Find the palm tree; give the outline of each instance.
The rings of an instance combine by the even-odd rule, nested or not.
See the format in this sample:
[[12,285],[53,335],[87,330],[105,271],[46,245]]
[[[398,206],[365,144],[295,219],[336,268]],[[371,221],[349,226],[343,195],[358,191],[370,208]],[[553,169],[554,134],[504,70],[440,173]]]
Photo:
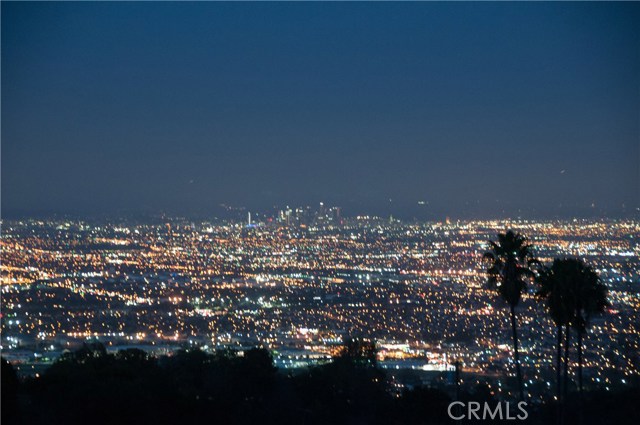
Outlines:
[[[557,333],[557,345],[556,364],[557,396],[559,402],[567,398],[568,387],[570,324],[572,320],[572,315],[575,309],[573,305],[574,299],[570,282],[572,266],[570,262],[560,259],[555,259],[550,267],[542,267],[535,279],[540,287],[537,293],[538,296],[546,300],[546,306],[550,316],[556,325]],[[558,410],[557,423],[565,423],[565,412],[564,405],[560,404]],[[564,359],[562,355],[563,325],[565,329]],[[564,364],[564,386],[562,376],[562,368]]]
[[566,260],[574,263],[575,276],[573,280],[574,288],[573,288],[575,300],[573,304],[574,310],[572,314],[572,326],[576,331],[577,335],[578,367],[578,385],[581,396],[583,391],[582,362],[583,364],[582,347],[582,342],[587,330],[590,325],[590,321],[593,315],[603,313],[609,304],[607,297],[608,289],[601,281],[597,273],[589,266],[580,260]]
[[515,308],[518,304],[525,289],[527,280],[534,276],[531,266],[535,261],[532,255],[532,249],[523,235],[510,230],[503,234],[498,234],[498,242],[489,241],[491,250],[485,253],[483,258],[490,263],[487,272],[489,286],[497,291],[499,295],[509,304],[513,338],[514,354],[519,389],[520,399],[524,400],[522,377],[519,358],[517,324]]
[[[563,266],[563,260],[555,259],[551,267],[542,267],[536,277],[536,281],[540,287],[537,293],[538,296],[546,301],[546,307],[551,318],[556,326],[557,339],[556,356],[556,364],[557,396],[558,400],[562,400],[562,382],[561,378],[562,362],[562,344],[563,328],[568,326],[573,309],[569,304],[570,297],[569,288],[565,280],[561,279]],[[568,362],[568,350],[565,358]]]
[[[582,341],[590,322],[592,315],[603,312],[608,303],[606,286],[602,284],[596,272],[579,259],[566,258],[568,259],[555,259],[550,269],[543,270],[537,278],[541,286],[539,294],[546,296],[549,311],[556,324],[563,323],[566,329],[565,338],[564,369],[564,390],[562,398],[566,400],[567,396],[569,383],[568,372],[569,366],[570,332],[571,328],[575,329],[577,336],[578,370],[578,383],[580,394],[579,424],[583,422],[582,413],[582,400],[583,388],[582,365],[583,360],[582,351]],[[562,409],[562,416],[564,421],[564,409]],[[559,335],[558,344],[562,340]],[[558,356],[561,350],[558,346]],[[558,380],[559,378],[559,364],[558,366]]]

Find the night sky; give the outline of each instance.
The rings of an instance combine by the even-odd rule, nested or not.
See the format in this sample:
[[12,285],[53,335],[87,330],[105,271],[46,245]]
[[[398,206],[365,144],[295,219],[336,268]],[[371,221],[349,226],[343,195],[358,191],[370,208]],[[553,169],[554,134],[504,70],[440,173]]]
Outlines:
[[616,216],[633,214],[640,205],[640,4],[572,3],[310,3],[2,3],[2,216],[58,213],[83,215],[163,212],[194,215],[219,214],[221,204],[264,210],[276,205],[340,204],[346,214],[371,213],[431,219],[444,217],[531,217]]

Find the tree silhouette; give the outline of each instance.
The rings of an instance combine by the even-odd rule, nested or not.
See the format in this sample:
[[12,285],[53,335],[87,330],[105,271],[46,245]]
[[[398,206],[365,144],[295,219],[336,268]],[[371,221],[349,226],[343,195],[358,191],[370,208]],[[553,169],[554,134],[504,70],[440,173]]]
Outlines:
[[375,342],[361,339],[347,338],[337,358],[362,366],[366,366],[377,367],[377,361],[376,357],[377,353]]
[[604,312],[609,303],[607,299],[608,289],[601,281],[597,273],[589,266],[582,261],[577,259],[566,259],[564,261],[570,264],[570,280],[573,284],[572,291],[574,298],[573,302],[572,325],[577,334],[578,368],[578,376],[579,390],[582,395],[583,389],[582,364],[583,362],[582,349],[582,342],[590,323],[592,316]]
[[[546,300],[547,311],[557,327],[557,357],[556,366],[557,396],[560,403],[557,413],[557,422],[562,424],[565,420],[566,407],[564,402],[567,398],[568,386],[570,324],[575,310],[574,305],[575,299],[573,295],[570,281],[573,265],[565,260],[555,259],[550,267],[541,267],[535,281],[540,285],[537,295]],[[565,331],[564,360],[562,356],[562,332],[564,325]],[[564,366],[564,384],[562,377],[562,366]]]
[[383,417],[391,408],[391,401],[384,372],[377,367],[375,343],[364,339],[347,338],[339,354],[330,363],[309,368],[306,372],[295,377],[296,392],[300,397],[302,406],[311,413],[307,419],[313,422],[322,424],[381,423]]
[[16,372],[9,362],[3,358],[1,358],[1,371],[0,375],[1,381],[0,391],[1,397],[1,422],[5,424],[15,423],[18,410],[17,403],[17,395],[20,384]]
[[509,305],[513,339],[514,353],[514,360],[516,367],[520,399],[524,401],[523,382],[520,364],[517,328],[517,321],[515,309],[521,298],[522,293],[525,289],[527,280],[533,278],[534,274],[531,268],[536,261],[533,257],[531,245],[527,244],[527,238],[510,230],[503,234],[497,234],[498,242],[488,241],[491,249],[483,255],[483,259],[490,263],[487,271],[489,287],[496,290],[500,297],[504,299]]
[[562,400],[562,381],[561,377],[562,365],[562,343],[563,327],[567,327],[569,323],[573,308],[569,303],[571,300],[567,281],[558,277],[563,275],[563,269],[565,266],[562,260],[555,259],[551,267],[542,267],[536,277],[536,281],[540,287],[536,295],[546,301],[546,308],[551,318],[556,326],[557,335],[556,374],[557,396],[558,400]]
[[[558,328],[558,386],[560,388],[559,363],[561,336],[560,337],[561,327],[565,326],[564,381],[561,400],[566,403],[569,384],[569,366],[570,336],[571,328],[575,330],[577,337],[578,371],[578,385],[580,393],[580,400],[582,400],[583,388],[582,365],[583,361],[582,348],[583,339],[590,322],[591,317],[595,314],[602,313],[608,304],[606,286],[602,284],[596,272],[579,259],[566,258],[564,259],[555,259],[550,268],[542,268],[536,279],[540,286],[538,294],[546,299],[548,312]],[[582,407],[579,407],[580,422],[582,422]],[[564,420],[566,408],[562,408],[562,416]]]

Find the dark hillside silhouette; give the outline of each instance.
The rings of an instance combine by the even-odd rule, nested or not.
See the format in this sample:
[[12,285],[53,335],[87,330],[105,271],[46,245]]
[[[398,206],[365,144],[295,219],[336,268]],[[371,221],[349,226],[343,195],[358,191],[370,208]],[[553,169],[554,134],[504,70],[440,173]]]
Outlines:
[[[17,390],[17,381],[12,384],[4,381],[12,376],[13,368],[6,362],[7,373],[3,369],[3,423],[38,424],[134,424],[151,423],[161,425],[196,421],[216,424],[325,424],[442,423],[444,409],[422,418],[423,407],[416,399],[441,408],[449,397],[437,390],[407,392],[399,401],[390,394],[385,374],[376,365],[375,343],[350,339],[334,362],[300,371],[294,375],[275,369],[270,353],[262,348],[249,349],[242,354],[229,350],[209,354],[197,349],[183,350],[172,356],[155,358],[140,350],[130,348],[110,355],[101,344],[88,344],[76,351],[65,354],[38,378],[28,380]],[[8,416],[11,406],[19,408],[18,416]],[[13,395],[19,392],[24,396],[22,402],[16,403]]]
[[[294,373],[275,369],[269,351],[259,348],[252,349],[241,354],[227,350],[209,354],[197,349],[185,350],[168,357],[155,358],[140,350],[132,349],[110,354],[99,344],[86,345],[78,351],[66,354],[37,379],[18,381],[12,366],[2,360],[2,423],[27,425],[90,424],[104,425],[201,423],[220,424],[310,424],[314,425],[355,424],[453,424],[446,411],[452,398],[440,390],[422,387],[406,390],[397,396],[392,395],[386,375],[371,359],[373,344],[365,341],[350,341],[333,362]],[[638,393],[637,388],[615,393],[585,393],[585,424],[635,424]],[[458,400],[494,404],[499,401],[484,384],[469,392],[462,391]],[[553,405],[530,408],[530,417],[525,423],[548,424],[554,414]],[[571,394],[567,401],[567,410],[573,413],[579,409],[578,394]],[[577,424],[577,415],[570,414],[566,424]],[[489,420],[482,423],[501,423]]]

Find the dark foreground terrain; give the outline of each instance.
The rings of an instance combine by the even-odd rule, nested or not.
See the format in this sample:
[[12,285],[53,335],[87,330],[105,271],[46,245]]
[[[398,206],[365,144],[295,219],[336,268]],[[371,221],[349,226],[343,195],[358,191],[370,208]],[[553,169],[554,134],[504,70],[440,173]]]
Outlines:
[[[100,344],[92,344],[65,355],[37,379],[19,380],[9,363],[2,361],[2,424],[152,424],[156,425],[197,423],[214,424],[439,424],[456,423],[447,415],[447,408],[452,399],[442,391],[426,388],[417,388],[394,397],[384,373],[376,366],[375,351],[363,346],[346,347],[334,362],[295,374],[281,372],[274,367],[268,350],[252,349],[240,356],[230,350],[209,354],[197,350],[183,351],[171,357],[155,358],[133,348],[109,355]],[[587,393],[582,404],[575,395],[567,404],[565,424],[636,424],[640,414],[640,390],[632,389],[624,392],[608,393]],[[529,417],[524,423],[540,424],[556,423],[556,406],[529,406]],[[474,392],[460,394],[460,400],[496,403],[485,387],[478,387]],[[496,423],[501,421],[485,419],[484,423]]]

